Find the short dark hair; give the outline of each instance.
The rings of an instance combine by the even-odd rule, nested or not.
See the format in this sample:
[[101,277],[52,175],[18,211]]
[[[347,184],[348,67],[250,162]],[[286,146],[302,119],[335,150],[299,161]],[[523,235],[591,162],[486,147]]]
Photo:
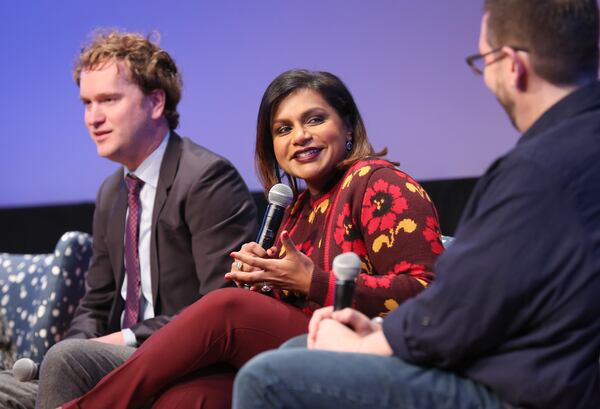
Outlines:
[[489,13],[488,28],[488,41],[493,48],[501,46],[521,47],[529,51],[533,69],[539,76],[556,85],[576,84],[581,77],[597,76],[599,59],[598,40],[599,36],[598,9],[597,0],[485,0],[485,10]]
[[[145,38],[140,34],[101,29],[95,31],[92,41],[85,47],[81,51],[74,68],[73,77],[77,85],[80,86],[81,71],[96,69],[113,59],[123,62],[127,68],[130,79],[136,83],[146,96],[155,90],[162,89],[165,93],[165,102],[164,115],[171,130],[176,129],[179,122],[179,114],[176,109],[181,98],[182,90],[182,78],[174,61],[168,53],[156,44],[159,36],[156,32]],[[150,37],[155,37],[154,42]]]
[[[350,92],[343,82],[336,76],[328,72],[311,71],[302,69],[296,69],[282,73],[271,82],[263,95],[258,114],[257,123],[255,155],[255,164],[258,176],[265,189],[269,190],[273,185],[280,182],[281,173],[275,157],[271,127],[273,116],[280,102],[286,97],[295,91],[301,89],[310,89],[318,92],[335,111],[351,130],[353,147],[346,158],[336,168],[343,170],[350,166],[358,160],[370,157],[379,157],[387,154],[387,148],[375,153],[368,139],[366,130],[358,108]],[[288,179],[293,190],[297,193],[297,180],[287,174]]]

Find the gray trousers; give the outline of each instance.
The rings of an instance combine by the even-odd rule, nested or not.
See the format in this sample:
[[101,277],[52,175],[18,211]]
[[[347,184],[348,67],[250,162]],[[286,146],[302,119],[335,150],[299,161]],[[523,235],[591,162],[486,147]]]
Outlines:
[[20,382],[14,378],[12,371],[7,370],[3,371],[0,371],[0,409],[33,409],[35,405],[35,401],[38,388],[37,381],[27,382]]
[[37,401],[35,405],[35,409],[54,409],[63,404],[84,394],[95,386],[104,376],[124,362],[134,352],[136,348],[121,346],[111,345],[91,340],[67,339],[56,344],[47,352],[40,368],[40,376]]

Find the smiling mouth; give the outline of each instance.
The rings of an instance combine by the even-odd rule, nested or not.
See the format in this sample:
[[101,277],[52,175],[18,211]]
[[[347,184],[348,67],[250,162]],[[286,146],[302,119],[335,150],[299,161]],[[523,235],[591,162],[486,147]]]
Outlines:
[[322,148],[312,148],[304,150],[303,150],[294,154],[292,159],[295,159],[299,161],[306,161],[311,160],[315,158],[319,155],[322,150]]

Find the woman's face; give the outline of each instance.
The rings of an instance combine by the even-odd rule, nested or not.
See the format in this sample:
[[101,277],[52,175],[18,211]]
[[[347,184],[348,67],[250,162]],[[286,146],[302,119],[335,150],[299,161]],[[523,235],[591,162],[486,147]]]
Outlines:
[[351,130],[337,113],[333,107],[329,105],[317,91],[310,89],[299,89],[290,94],[280,102],[274,113],[271,124],[271,130],[275,155],[279,166],[290,175],[305,180],[308,189],[313,194],[322,191],[335,173],[336,165],[345,158],[347,153],[345,147],[346,142],[352,139]]

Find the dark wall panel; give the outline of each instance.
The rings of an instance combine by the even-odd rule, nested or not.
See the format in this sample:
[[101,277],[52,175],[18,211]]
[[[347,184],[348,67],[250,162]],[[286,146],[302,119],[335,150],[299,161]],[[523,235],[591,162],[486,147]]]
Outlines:
[[[94,208],[94,203],[75,204],[7,209],[0,209],[0,252],[21,253],[47,253],[53,250],[57,241],[64,232],[71,230],[76,230],[91,233]],[[476,181],[475,177],[464,179],[455,179],[428,181],[422,182],[423,187],[427,190],[437,207],[440,219],[442,232],[448,235],[453,234],[463,208]],[[263,192],[254,192],[253,196],[257,205],[259,218],[261,219],[267,204]]]

